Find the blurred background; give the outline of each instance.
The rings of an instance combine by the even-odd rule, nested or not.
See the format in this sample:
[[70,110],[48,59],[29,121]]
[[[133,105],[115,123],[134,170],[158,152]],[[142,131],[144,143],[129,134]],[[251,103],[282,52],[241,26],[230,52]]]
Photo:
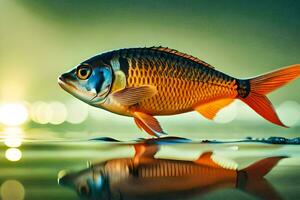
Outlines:
[[[123,139],[131,139],[148,136],[136,128],[131,118],[120,116],[86,105],[65,92],[57,85],[57,77],[82,61],[96,54],[110,50],[128,47],[165,46],[196,56],[214,66],[219,70],[235,77],[250,77],[286,66],[300,62],[300,2],[291,0],[261,1],[232,0],[228,1],[191,0],[187,1],[174,0],[170,1],[139,1],[135,0],[119,1],[85,1],[75,0],[71,1],[51,0],[2,0],[0,4],[0,118],[1,137],[19,135],[23,138],[47,139],[56,138],[86,138],[107,136]],[[214,122],[210,122],[196,113],[189,113],[177,116],[159,117],[162,125],[170,135],[197,138],[242,138],[247,136],[266,137],[266,132],[277,136],[294,137],[300,129],[300,80],[276,91],[269,96],[276,108],[282,121],[292,128],[286,129],[268,123],[242,103],[237,102],[222,111]]]
[[[134,0],[101,1],[65,0],[0,0],[0,161],[0,195],[2,199],[24,199],[26,189],[26,199],[40,199],[44,196],[48,199],[75,199],[75,194],[58,188],[56,181],[58,171],[65,168],[75,167],[82,168],[86,160],[100,156],[120,155],[120,152],[99,150],[98,145],[78,145],[59,143],[59,141],[76,141],[108,136],[122,140],[129,140],[149,136],[137,128],[131,118],[120,116],[86,105],[65,92],[57,85],[57,77],[62,73],[72,68],[82,61],[96,54],[115,49],[133,47],[166,46],[196,56],[214,66],[219,70],[235,77],[245,78],[254,76],[292,64],[300,63],[300,1],[294,0],[214,0],[191,0],[187,1],[177,0],[144,1]],[[246,137],[260,138],[274,136],[291,138],[299,137],[300,125],[300,79],[269,95],[282,121],[291,128],[287,129],[276,126],[264,120],[244,104],[238,101],[221,111],[214,122],[208,121],[195,112],[175,116],[157,117],[169,135],[185,137],[193,139],[242,139]],[[282,176],[275,180],[287,180],[276,185],[288,194],[297,196],[297,183],[290,183],[291,178],[282,179]],[[265,152],[253,145],[253,156]],[[288,167],[289,173],[295,175],[300,169]],[[299,167],[299,158],[289,164]],[[193,147],[194,155],[199,154],[198,150]],[[219,193],[216,198],[223,197],[223,193]],[[248,159],[241,153],[242,158]],[[227,195],[233,194],[230,190]]]

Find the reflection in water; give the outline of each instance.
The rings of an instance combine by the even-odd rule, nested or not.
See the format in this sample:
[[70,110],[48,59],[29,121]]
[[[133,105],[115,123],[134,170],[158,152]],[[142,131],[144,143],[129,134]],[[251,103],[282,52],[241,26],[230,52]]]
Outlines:
[[22,157],[22,153],[19,149],[15,148],[10,148],[5,151],[5,156],[9,161],[13,161],[14,162],[19,161]]
[[23,200],[25,196],[25,190],[23,186],[19,181],[13,180],[6,180],[1,186],[0,191],[0,195],[2,200]]
[[23,134],[23,130],[19,127],[6,127],[4,133],[4,144],[8,147],[9,147],[5,152],[5,156],[7,160],[15,162],[20,160],[22,158],[22,154],[21,150],[16,147],[20,147],[22,144]]
[[108,160],[104,162],[92,164],[87,168],[75,173],[67,173],[61,170],[58,181],[60,185],[67,186],[74,188],[80,197],[86,199],[188,199],[192,197],[197,197],[219,189],[228,188],[236,188],[263,199],[281,199],[280,197],[268,182],[263,178],[283,157],[271,157],[263,159],[253,164],[242,170],[238,170],[235,162],[220,156],[216,156],[211,152],[202,153],[196,161],[190,161],[154,158],[159,149],[159,145],[152,143],[141,143],[133,145],[135,149],[135,156],[132,158],[123,158]]
[[19,127],[6,127],[4,133],[4,144],[8,147],[20,147],[22,143],[23,132],[21,128]]
[[5,138],[4,143],[6,146],[11,147],[20,147],[22,143],[22,139],[19,137],[14,137],[8,136],[10,137]]

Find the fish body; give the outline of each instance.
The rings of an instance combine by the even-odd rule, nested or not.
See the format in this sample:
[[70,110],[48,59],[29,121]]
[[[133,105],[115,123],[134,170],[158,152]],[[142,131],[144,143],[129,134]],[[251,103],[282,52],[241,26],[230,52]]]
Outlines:
[[[134,88],[146,85],[154,86],[158,90],[156,94],[148,98],[143,99],[135,105],[129,105],[133,109],[138,110],[151,115],[172,115],[192,111],[197,106],[214,100],[227,98],[234,99],[237,95],[237,80],[223,73],[216,70],[208,64],[194,58],[182,56],[176,52],[165,48],[135,48],[131,49],[124,49],[117,51],[109,52],[100,56],[104,60],[108,60],[113,67],[115,72],[120,71],[125,74],[119,78],[124,80],[117,80],[115,81],[126,82],[125,88]],[[128,105],[125,109],[121,107],[114,112],[127,116]],[[111,100],[101,106],[111,111]],[[118,107],[119,105],[114,104],[114,107]]]
[[217,70],[212,66],[197,58],[177,51],[172,49],[161,47],[153,47],[151,48],[138,48],[122,49],[101,54],[85,61],[69,72],[62,75],[59,79],[60,85],[66,90],[78,98],[93,106],[99,107],[117,114],[133,117],[138,127],[144,130],[151,135],[158,136],[164,133],[159,123],[153,116],[162,115],[171,115],[183,113],[195,110],[208,119],[213,119],[219,110],[230,104],[236,99],[242,100],[263,117],[269,121],[278,125],[284,126],[278,117],[271,104],[265,95],[270,92],[292,80],[297,79],[300,75],[300,65],[295,65],[257,77],[248,79],[240,79],[229,76]]
[[156,152],[151,151],[150,155],[144,152],[145,148],[139,148],[144,151],[142,154],[136,153],[135,158],[124,158],[114,159],[99,163],[92,164],[88,168],[73,174],[64,174],[59,177],[59,184],[73,187],[82,198],[93,199],[171,199],[185,199],[190,195],[198,196],[222,188],[235,188],[247,191],[261,197],[266,195],[258,193],[262,191],[266,192],[270,199],[279,199],[277,195],[267,183],[263,181],[263,176],[269,172],[283,157],[270,157],[259,161],[242,170],[238,170],[235,162],[224,158],[219,159],[213,158],[211,152],[203,153],[197,160],[191,161],[153,158]]
[[237,171],[234,169],[230,169],[214,167],[204,165],[200,165],[192,161],[181,161],[162,159],[156,159],[150,162],[140,163],[139,165],[135,165],[132,159],[130,160],[116,160],[106,163],[104,171],[108,176],[110,186],[109,187],[116,191],[120,191],[124,195],[129,195],[133,194],[137,196],[144,195],[159,194],[169,192],[174,192],[191,190],[197,188],[201,188],[220,183],[226,182],[228,186],[235,188],[237,179]]

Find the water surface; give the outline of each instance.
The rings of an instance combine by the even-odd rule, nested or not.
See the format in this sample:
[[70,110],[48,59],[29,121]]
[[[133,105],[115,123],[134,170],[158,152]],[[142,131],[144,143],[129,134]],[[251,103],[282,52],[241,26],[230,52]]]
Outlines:
[[[135,141],[124,142],[110,141],[106,141],[100,140],[79,140],[75,141],[57,140],[50,141],[38,140],[25,140],[20,148],[9,148],[1,143],[0,150],[0,172],[1,194],[2,199],[38,199],[80,199],[74,188],[62,186],[58,184],[58,177],[60,173],[73,173],[87,168],[87,162],[97,163],[111,159],[132,158],[134,154],[134,149],[132,145],[136,143]],[[273,193],[280,199],[297,199],[300,194],[300,176],[299,172],[300,168],[300,149],[298,145],[276,144],[269,144],[261,142],[253,142],[249,141],[239,142],[230,141],[213,143],[204,143],[200,141],[192,141],[183,139],[179,140],[170,138],[172,140],[160,140],[160,150],[155,156],[155,158],[178,160],[196,160],[203,152],[212,152],[220,157],[232,160],[238,165],[238,169],[242,169],[255,162],[268,157],[283,156],[288,157],[281,160],[265,177]],[[201,194],[194,193],[190,195],[187,191],[185,199],[258,199],[254,195],[240,189],[229,187],[220,187],[216,189],[201,191]],[[260,191],[263,193],[267,191]]]

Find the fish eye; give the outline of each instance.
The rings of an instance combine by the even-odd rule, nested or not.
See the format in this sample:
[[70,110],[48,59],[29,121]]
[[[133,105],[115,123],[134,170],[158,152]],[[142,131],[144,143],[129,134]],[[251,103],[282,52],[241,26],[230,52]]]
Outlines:
[[76,73],[78,78],[82,80],[84,80],[88,79],[92,72],[92,70],[91,66],[90,66],[87,64],[83,64],[79,66],[78,65]]

